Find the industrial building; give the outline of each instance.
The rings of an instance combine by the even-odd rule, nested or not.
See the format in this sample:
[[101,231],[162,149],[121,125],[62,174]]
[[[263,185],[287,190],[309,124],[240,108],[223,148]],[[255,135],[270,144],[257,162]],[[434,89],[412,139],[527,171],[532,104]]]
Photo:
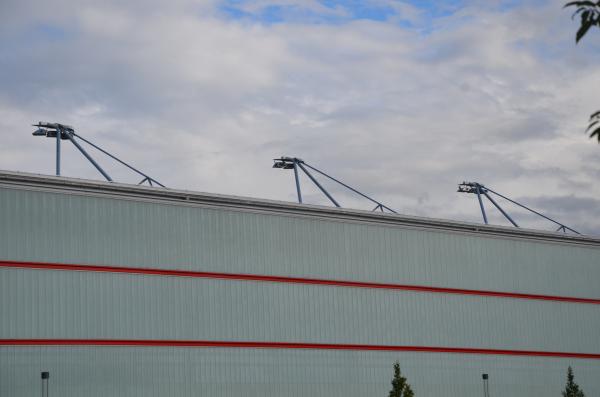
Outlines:
[[0,397],[31,397],[48,390],[50,396],[212,396],[388,396],[394,361],[398,361],[416,396],[483,396],[482,374],[488,374],[490,396],[533,397],[559,396],[565,384],[567,367],[573,366],[576,380],[588,396],[600,395],[600,239],[557,233],[167,189],[1,171],[0,176]]

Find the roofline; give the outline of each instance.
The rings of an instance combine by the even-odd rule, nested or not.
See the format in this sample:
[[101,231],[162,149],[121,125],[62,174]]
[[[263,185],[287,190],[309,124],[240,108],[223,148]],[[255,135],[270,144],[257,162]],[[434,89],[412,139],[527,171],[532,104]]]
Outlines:
[[277,214],[334,220],[376,224],[380,225],[463,233],[485,236],[547,241],[561,243],[590,245],[600,248],[600,238],[595,237],[537,230],[466,222],[368,211],[280,201],[182,190],[66,177],[0,170],[0,188],[15,188],[29,190],[48,191],[71,194],[99,196],[140,201],[148,201],[184,205],[225,208],[235,210]]

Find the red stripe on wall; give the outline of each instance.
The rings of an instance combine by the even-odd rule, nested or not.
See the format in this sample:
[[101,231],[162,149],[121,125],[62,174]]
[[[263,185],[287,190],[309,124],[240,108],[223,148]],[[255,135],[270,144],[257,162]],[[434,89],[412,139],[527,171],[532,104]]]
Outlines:
[[111,339],[0,339],[0,346],[133,346],[179,347],[234,348],[269,349],[289,349],[322,350],[365,351],[393,351],[435,353],[522,356],[529,356],[552,357],[588,359],[600,360],[600,354],[590,353],[557,352],[545,351],[493,349],[446,347],[414,346],[380,345],[348,344],[301,343],[289,342],[221,341],[187,340],[133,340]]
[[234,280],[301,284],[310,285],[321,285],[343,287],[412,291],[431,293],[469,295],[493,297],[566,302],[600,305],[600,299],[533,294],[510,292],[452,288],[399,284],[351,281],[266,275],[208,272],[160,269],[91,265],[65,264],[5,261],[0,261],[0,267],[72,271],[101,272],[149,275]]

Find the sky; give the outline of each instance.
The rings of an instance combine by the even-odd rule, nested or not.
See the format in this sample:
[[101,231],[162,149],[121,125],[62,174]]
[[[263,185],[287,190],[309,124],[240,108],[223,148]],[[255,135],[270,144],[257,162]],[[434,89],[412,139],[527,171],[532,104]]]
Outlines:
[[[372,196],[402,214],[476,222],[482,221],[475,195],[456,193],[460,181],[476,181],[542,212],[583,233],[600,235],[600,146],[584,134],[590,114],[600,108],[600,29],[592,29],[577,46],[574,38],[578,25],[561,1],[383,0],[216,0],[130,1],[2,0],[0,10],[0,169],[54,174],[54,141],[30,135],[36,121],[58,122],[74,126],[77,133],[103,147],[172,188],[290,201],[296,200],[293,172],[271,168],[274,157],[295,156]],[[63,145],[63,176],[102,179],[101,175],[70,145]],[[116,181],[136,184],[141,178],[90,148],[91,153]],[[521,226],[554,231],[555,226],[498,199]],[[370,210],[374,205],[320,179],[344,207]],[[306,203],[330,205],[305,176],[301,180]],[[509,225],[488,202],[487,207],[491,223]]]

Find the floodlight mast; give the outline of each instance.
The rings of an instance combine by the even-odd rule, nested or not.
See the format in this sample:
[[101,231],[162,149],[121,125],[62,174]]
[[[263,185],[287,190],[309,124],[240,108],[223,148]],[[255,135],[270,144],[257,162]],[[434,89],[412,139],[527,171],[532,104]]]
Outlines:
[[51,138],[56,138],[56,175],[60,177],[61,153],[61,148],[60,141],[68,139],[67,132],[72,132],[73,128],[67,125],[56,123],[39,122],[38,124],[34,124],[33,126],[37,126],[39,128],[31,135],[38,136],[45,136]]
[[550,221],[559,226],[556,230],[565,232],[570,231],[576,234],[581,234],[573,229],[549,217],[499,193],[477,182],[464,182],[458,185],[458,192],[463,193],[469,193],[476,194],[478,199],[483,218],[485,224],[488,224],[488,220],[482,199],[482,195],[488,199],[502,214],[504,217],[516,227],[520,227],[508,214],[490,195],[490,193],[502,198],[518,206],[543,218]]
[[359,195],[376,204],[372,211],[380,210],[382,212],[386,210],[392,213],[397,213],[396,211],[378,201],[359,191],[307,163],[301,159],[296,157],[291,157],[283,156],[273,160],[274,162],[273,168],[284,169],[293,169],[294,173],[297,193],[299,203],[303,203],[302,198],[298,169],[305,173],[309,178],[326,197],[338,208],[342,206],[335,199],[319,182],[309,171],[308,168],[314,171]]
[[60,140],[69,140],[104,177],[109,182],[113,181],[110,176],[74,138],[77,138],[120,163],[145,178],[137,184],[148,182],[151,187],[153,183],[162,187],[166,187],[164,185],[140,171],[86,139],[75,133],[74,127],[58,123],[39,122],[37,124],[32,125],[39,128],[31,134],[34,136],[44,136],[50,138],[56,138],[56,175],[60,177],[61,155]]

